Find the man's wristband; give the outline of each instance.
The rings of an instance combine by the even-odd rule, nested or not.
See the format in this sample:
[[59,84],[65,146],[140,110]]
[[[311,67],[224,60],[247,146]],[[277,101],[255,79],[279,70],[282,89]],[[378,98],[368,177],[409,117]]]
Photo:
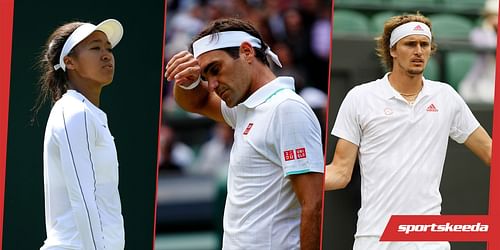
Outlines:
[[188,90],[194,89],[195,88],[199,85],[201,81],[201,77],[200,76],[197,80],[188,86],[184,86],[179,84],[178,86],[183,89]]

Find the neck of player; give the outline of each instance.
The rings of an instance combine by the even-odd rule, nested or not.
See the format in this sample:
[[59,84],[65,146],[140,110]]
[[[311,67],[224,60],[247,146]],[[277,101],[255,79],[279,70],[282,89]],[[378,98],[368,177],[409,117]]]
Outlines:
[[416,96],[421,90],[423,86],[423,73],[418,73],[412,74],[405,71],[400,70],[399,71],[397,67],[393,67],[393,72],[391,72],[388,77],[389,81],[392,87],[403,96],[412,96],[412,95]]
[[256,63],[255,67],[252,68],[253,80],[252,85],[250,89],[251,94],[252,93],[259,89],[261,87],[275,79],[276,79],[276,75],[273,73],[269,67],[264,65],[260,63]]
[[75,90],[80,93],[84,96],[93,104],[97,107],[99,107],[100,103],[100,96],[102,88],[102,87],[99,83],[93,82],[89,82],[81,81],[80,79],[76,79],[72,78],[74,79],[70,79],[69,85],[69,89],[71,89]]

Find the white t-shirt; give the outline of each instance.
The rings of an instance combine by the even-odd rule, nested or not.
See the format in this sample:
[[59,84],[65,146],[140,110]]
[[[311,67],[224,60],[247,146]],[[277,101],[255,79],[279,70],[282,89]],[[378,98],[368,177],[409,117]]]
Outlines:
[[234,108],[229,108],[222,102],[222,113],[226,122],[235,129],[234,136],[234,142],[231,152],[228,174],[228,191],[224,215],[224,226],[223,249],[291,250],[300,248],[300,218],[301,208],[292,187],[289,175],[313,172],[324,173],[324,162],[321,143],[321,131],[319,123],[313,112],[303,99],[294,92],[294,82],[292,77],[279,77],[265,85],[252,94],[248,99]]
[[358,213],[358,220],[356,237],[381,235],[391,215],[398,214],[413,214],[436,215],[441,213],[441,197],[439,189],[449,136],[460,144],[480,125],[461,97],[448,84],[424,79],[423,89],[412,106],[390,85],[387,73],[382,79],[357,86],[348,93],[341,106],[331,134],[360,146],[358,154],[361,174],[361,208]]
[[364,236],[360,237],[357,237],[352,250],[450,250],[450,244],[447,242],[437,242],[433,241],[429,242],[380,242],[378,237],[371,237]]
[[47,239],[41,249],[99,249],[116,250],[124,248],[124,228],[118,189],[118,165],[117,154],[113,138],[108,127],[106,114],[95,106],[82,95],[74,90],[68,90],[61,99],[56,102],[51,111],[46,127],[44,143],[44,184]]

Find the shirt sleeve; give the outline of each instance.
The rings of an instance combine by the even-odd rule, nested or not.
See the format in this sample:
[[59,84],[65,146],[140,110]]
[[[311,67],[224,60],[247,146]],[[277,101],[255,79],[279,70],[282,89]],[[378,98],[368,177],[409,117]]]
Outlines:
[[226,122],[231,128],[235,129],[237,120],[237,107],[231,108],[228,107],[225,102],[221,100],[221,112],[223,117]]
[[464,143],[471,133],[475,131],[480,125],[476,118],[474,116],[472,112],[463,99],[455,90],[449,87],[449,91],[451,91],[451,95],[453,99],[452,101],[456,104],[456,110],[452,119],[452,123],[450,129],[450,137],[454,140],[459,143]]
[[318,119],[314,114],[310,107],[303,103],[296,100],[288,99],[279,104],[274,115],[268,134],[268,138],[273,138],[275,150],[279,155],[285,176],[313,172],[324,173],[324,159],[322,149],[321,134],[321,130]]
[[85,110],[83,106],[77,108],[73,107],[67,107],[62,110],[62,115],[63,125],[55,132],[58,134],[61,163],[64,182],[68,193],[74,219],[83,245],[83,249],[104,249],[104,238],[101,219],[97,205],[95,192],[96,188],[96,180],[93,157],[96,149],[96,141],[97,131],[93,120]]
[[333,128],[331,134],[348,141],[358,146],[359,146],[362,132],[357,113],[356,108],[359,104],[356,98],[356,88],[355,88],[348,92],[341,105]]

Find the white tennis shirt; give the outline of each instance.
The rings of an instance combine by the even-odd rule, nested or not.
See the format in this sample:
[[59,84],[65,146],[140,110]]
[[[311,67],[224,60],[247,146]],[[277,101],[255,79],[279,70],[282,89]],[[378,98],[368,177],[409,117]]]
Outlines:
[[324,162],[321,143],[321,131],[319,123],[311,108],[307,105],[303,99],[294,92],[294,80],[290,77],[279,77],[260,88],[242,103],[233,108],[228,108],[223,101],[221,106],[224,119],[234,130],[234,142],[231,152],[227,183],[228,191],[224,215],[224,226],[223,249],[233,250],[237,249],[284,250],[300,249],[300,218],[301,208],[292,187],[289,175],[324,171]]
[[124,228],[118,189],[118,165],[117,154],[113,138],[108,127],[106,114],[94,105],[78,92],[73,90],[69,90],[55,104],[52,109],[46,127],[44,145],[44,175],[45,207],[47,238],[44,245],[41,249],[99,249],[116,250],[124,248]]
[[360,146],[358,154],[361,174],[361,208],[358,213],[358,220],[356,237],[381,235],[391,215],[400,214],[413,214],[436,215],[441,213],[441,196],[439,190],[449,137],[462,144],[474,130],[480,125],[462,98],[448,84],[422,79],[425,85],[412,106],[390,85],[387,74],[381,79],[357,86],[348,93],[341,106],[331,134]]

